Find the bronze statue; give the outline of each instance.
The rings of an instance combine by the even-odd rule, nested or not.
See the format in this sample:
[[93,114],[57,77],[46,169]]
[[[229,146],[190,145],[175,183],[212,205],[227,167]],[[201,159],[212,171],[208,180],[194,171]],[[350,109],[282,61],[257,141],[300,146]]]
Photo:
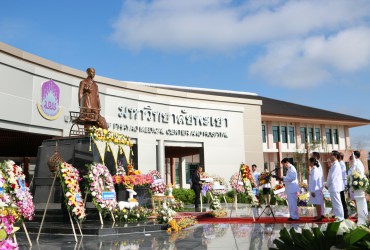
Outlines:
[[88,77],[81,81],[79,87],[79,96],[80,116],[80,120],[84,121],[85,134],[91,126],[99,127],[107,130],[107,125],[106,121],[104,117],[100,115],[100,109],[101,109],[99,96],[98,85],[93,79],[95,76],[95,68],[89,68],[86,70]]

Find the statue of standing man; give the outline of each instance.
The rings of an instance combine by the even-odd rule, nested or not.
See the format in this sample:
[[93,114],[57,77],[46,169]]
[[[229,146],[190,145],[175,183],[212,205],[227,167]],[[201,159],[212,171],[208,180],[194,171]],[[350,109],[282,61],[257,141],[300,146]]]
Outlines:
[[106,121],[104,117],[99,114],[101,109],[99,95],[98,87],[97,83],[93,80],[95,76],[95,68],[89,68],[86,70],[88,77],[81,81],[79,87],[79,95],[80,117],[81,120],[85,121],[84,125],[85,133],[88,131],[91,126],[99,127],[100,128],[107,129],[107,125]]

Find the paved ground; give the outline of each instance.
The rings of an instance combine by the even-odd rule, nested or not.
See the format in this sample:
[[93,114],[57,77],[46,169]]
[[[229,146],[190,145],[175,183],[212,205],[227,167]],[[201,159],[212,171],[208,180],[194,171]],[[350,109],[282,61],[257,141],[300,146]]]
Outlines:
[[[284,227],[290,228],[293,227],[297,229],[305,227],[321,226],[311,223],[305,224],[200,224],[193,226],[178,233],[168,233],[164,231],[132,233],[116,236],[86,236],[82,238],[78,237],[78,242],[76,243],[73,236],[67,235],[55,235],[45,234],[40,236],[39,242],[36,242],[37,235],[31,234],[30,236],[33,242],[33,248],[29,247],[27,240],[24,234],[17,234],[17,237],[20,249],[34,249],[51,250],[74,249],[115,249],[119,250],[128,249],[187,249],[191,250],[206,249],[218,249],[222,250],[231,249],[267,249],[273,245],[273,240],[279,237],[279,231]],[[244,206],[239,206],[238,211],[228,209],[228,217],[232,211],[232,217],[250,216],[254,211]],[[274,210],[276,216],[287,216],[287,207],[276,207]],[[313,216],[312,208],[301,208],[300,211],[301,216]]]

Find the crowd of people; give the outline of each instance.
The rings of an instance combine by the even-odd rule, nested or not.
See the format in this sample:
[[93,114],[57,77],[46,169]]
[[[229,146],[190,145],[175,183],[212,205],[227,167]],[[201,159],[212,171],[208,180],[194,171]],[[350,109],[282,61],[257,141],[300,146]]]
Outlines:
[[[346,192],[348,191],[348,198],[355,203],[354,190],[347,185],[347,180],[354,170],[360,173],[360,175],[364,175],[364,166],[360,159],[360,151],[354,151],[352,156],[349,157],[350,167],[348,173],[344,161],[344,157],[343,153],[336,151],[332,151],[330,157],[327,161],[329,170],[325,184],[324,179],[324,175],[322,166],[320,162],[320,152],[313,152],[309,159],[310,173],[308,186],[309,198],[310,203],[316,208],[316,216],[312,219],[315,221],[321,221],[325,216],[324,188],[328,191],[332,205],[333,218],[340,222],[349,217],[349,213],[346,200]],[[297,202],[299,187],[297,172],[295,167],[290,163],[288,158],[284,158],[281,162],[282,166],[287,170],[285,176],[273,175],[275,179],[284,183],[290,217],[287,219],[290,221],[294,221],[299,220]],[[258,180],[260,174],[257,170],[256,166],[252,164],[252,171],[254,178]],[[264,185],[263,190],[264,190],[263,194],[266,195],[271,190],[265,190],[267,185]],[[269,204],[269,197],[265,198],[266,204]],[[365,204],[365,209],[367,212],[367,205]],[[356,217],[357,213],[352,216]]]

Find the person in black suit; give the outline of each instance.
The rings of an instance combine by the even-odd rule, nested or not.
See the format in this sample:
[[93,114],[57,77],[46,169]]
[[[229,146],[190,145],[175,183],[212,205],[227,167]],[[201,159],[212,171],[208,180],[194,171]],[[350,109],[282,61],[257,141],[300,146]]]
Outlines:
[[202,166],[198,166],[193,175],[192,176],[192,187],[190,187],[194,190],[195,194],[195,198],[194,200],[195,210],[198,211],[199,209],[200,197],[201,189],[201,185],[202,183],[200,179],[200,175],[202,171]]

